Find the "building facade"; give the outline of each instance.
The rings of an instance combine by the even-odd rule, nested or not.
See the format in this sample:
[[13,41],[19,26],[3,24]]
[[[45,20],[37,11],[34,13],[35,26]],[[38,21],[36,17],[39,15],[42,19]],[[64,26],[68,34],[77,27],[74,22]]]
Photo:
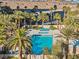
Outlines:
[[[10,6],[11,8],[16,9],[17,6],[19,6],[22,10],[26,5],[28,9],[32,9],[34,6],[38,6],[39,9],[48,9],[52,7],[52,0],[2,0],[3,4],[4,5]],[[1,1],[1,0],[0,0],[0,1]]]

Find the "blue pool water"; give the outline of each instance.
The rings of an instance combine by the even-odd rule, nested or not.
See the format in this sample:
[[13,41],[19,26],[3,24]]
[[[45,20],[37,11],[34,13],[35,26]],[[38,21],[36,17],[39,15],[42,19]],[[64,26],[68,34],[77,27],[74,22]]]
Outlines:
[[48,48],[49,53],[51,53],[53,41],[53,36],[51,35],[46,35],[48,36],[44,35],[33,35],[31,39],[32,41],[32,46],[33,44],[32,49],[32,54],[34,54],[39,55],[43,53],[44,49],[44,48]]

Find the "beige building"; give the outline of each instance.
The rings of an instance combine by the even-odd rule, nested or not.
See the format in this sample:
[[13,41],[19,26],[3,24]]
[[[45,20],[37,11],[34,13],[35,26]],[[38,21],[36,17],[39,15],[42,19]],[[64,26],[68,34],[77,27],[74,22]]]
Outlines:
[[[69,2],[64,2],[57,0],[0,0],[1,1],[3,2],[3,5],[7,5],[14,9],[16,9],[17,5],[18,6],[23,9],[26,5],[28,9],[32,9],[35,5],[38,6],[39,9],[50,9],[53,5],[57,5],[58,10],[59,9],[63,9],[61,8],[66,5],[66,6],[70,6],[74,11],[75,8],[76,10],[76,5],[78,4],[67,3]],[[73,8],[74,8],[74,9],[73,9]]]
[[52,7],[52,0],[25,0],[27,1],[23,0],[15,0],[17,1],[13,0],[4,0],[3,3],[3,5],[5,5],[9,6],[14,9],[16,9],[17,6],[21,7],[19,8],[24,8],[26,5],[28,9],[32,9],[35,5],[39,7],[37,8],[44,9],[48,9]]

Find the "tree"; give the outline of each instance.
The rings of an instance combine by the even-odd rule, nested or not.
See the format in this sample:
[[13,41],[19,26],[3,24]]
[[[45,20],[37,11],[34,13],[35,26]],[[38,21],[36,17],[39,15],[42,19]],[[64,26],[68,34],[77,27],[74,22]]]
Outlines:
[[[31,25],[30,13],[27,12],[23,12],[22,15],[24,17],[24,27],[27,24]],[[29,23],[27,23],[29,21]],[[27,21],[27,22],[26,21]],[[30,23],[30,24],[29,23]]]
[[78,10],[79,6],[79,5],[78,3],[76,7],[77,9],[78,11],[79,9]]
[[54,5],[54,10],[57,10],[57,5]]
[[3,2],[0,2],[0,8],[1,6]]
[[45,59],[45,55],[49,55],[49,51],[47,47],[43,49],[43,59]]
[[47,19],[49,19],[47,14],[45,13],[43,13],[41,12],[38,17],[40,21],[41,20],[42,21],[42,25],[44,25],[44,22],[47,21],[49,20]]
[[27,6],[23,7],[26,9],[27,9]]
[[69,25],[73,27],[74,27],[74,28],[75,33],[78,29],[79,27],[78,19],[76,19],[77,17],[76,16],[74,17],[64,18],[64,22],[63,23],[65,27],[69,26]]
[[16,29],[15,31],[15,35],[10,39],[12,40],[10,40],[6,43],[6,47],[7,45],[10,49],[13,48],[11,49],[16,49],[16,47],[18,47],[19,57],[19,59],[22,59],[23,49],[27,49],[25,48],[31,49],[31,41],[27,38],[29,37],[26,37],[25,31],[27,31],[23,28],[19,28],[21,29]]
[[62,0],[57,0],[55,1],[60,2]]
[[[73,31],[72,37],[73,39],[78,39],[78,36],[79,34],[78,34],[78,29],[79,29],[79,22],[78,22],[78,19],[77,17],[76,14],[72,14],[73,13],[69,14],[70,16],[68,16],[69,17],[64,19],[64,25],[65,25],[65,27],[68,27],[69,26],[73,27],[73,29],[74,31]],[[74,55],[73,55],[73,58],[75,57],[76,54],[76,45],[73,45],[73,53]],[[74,12],[73,12],[74,13]]]
[[62,50],[61,50],[63,53],[63,48],[65,52],[62,54],[65,54],[65,58],[68,59],[69,47],[69,40],[71,40],[73,36],[74,28],[73,27],[69,25],[69,27],[68,25],[65,29],[64,27],[60,32],[62,33],[56,37],[58,37],[63,39],[64,40],[63,43],[61,39],[61,41],[62,45],[61,43]]
[[57,12],[54,16],[54,19],[57,20],[58,30],[59,28],[59,27],[61,19],[61,15],[58,13]]
[[53,53],[55,59],[59,58],[60,59],[64,58],[63,57],[62,48],[64,47],[61,46],[63,41],[61,40],[62,41],[57,40],[55,44],[53,45],[53,49],[54,48],[52,53]]
[[66,18],[70,16],[69,14],[71,14],[71,8],[68,6],[63,6],[63,8],[62,8],[64,12],[64,18]]
[[36,21],[37,23],[38,19],[38,14],[36,17],[36,13],[31,13],[25,12],[21,15],[25,18],[23,19],[26,20],[30,22],[29,26],[30,25],[32,25],[32,21]]
[[[3,51],[6,51],[4,53],[8,52],[8,49],[6,52],[7,47],[3,44],[7,42],[10,37],[11,39],[11,27],[9,27],[13,25],[10,25],[10,21],[9,23],[10,19],[9,15],[1,14],[0,15],[0,19],[1,17],[0,22],[0,43],[3,45]],[[4,48],[5,46],[6,48],[5,50]],[[6,20],[7,20],[7,21],[6,22]]]
[[51,23],[52,25],[52,21],[53,17],[52,19],[53,14],[52,16],[53,12],[52,12],[54,9],[54,7],[51,7],[50,10],[51,11],[50,14]]
[[44,48],[43,53],[45,55],[46,55],[50,54],[48,48]]
[[62,36],[66,41],[64,44],[65,52],[65,58],[68,59],[68,55],[69,49],[68,51],[69,47],[69,41],[72,37],[72,35],[74,31],[73,27],[71,26],[67,26],[69,27],[64,28],[61,30]]
[[39,21],[37,13],[30,13],[29,18],[30,16],[30,26],[32,23],[32,21],[36,21],[36,25],[38,25],[38,19]]
[[[73,45],[73,59],[75,59],[76,53],[76,46],[79,45],[77,42]],[[73,39],[79,40],[79,31],[75,32],[73,34]],[[79,41],[78,40],[78,42],[79,42]]]
[[66,14],[67,13],[72,9],[68,6],[63,6],[63,10]]
[[[20,11],[15,11],[14,14],[10,15],[6,14],[8,15],[4,14],[0,14],[0,19],[1,17],[0,22],[0,43],[4,45],[6,47],[8,47],[8,49],[12,49],[11,48],[15,50],[17,46],[19,50],[18,49],[19,53],[19,59],[23,59],[22,58],[23,51],[26,52],[22,49],[24,49],[28,48],[31,52],[30,48],[31,50],[31,40],[27,37],[25,33],[26,31],[26,29],[22,27],[20,27],[20,21],[25,18],[21,15],[24,14]],[[15,22],[10,21],[13,20],[14,17],[15,21]],[[6,22],[6,20],[7,20],[7,21]],[[8,50],[7,49],[7,51],[8,51]]]
[[15,11],[12,17],[15,21],[15,23],[17,26],[17,28],[20,28],[21,26],[21,21],[25,18],[23,16],[23,12],[19,11]]
[[[3,32],[5,28],[5,23],[4,25],[3,19],[0,19],[0,45],[4,43],[5,41],[5,36],[3,36]],[[1,16],[0,14],[0,18],[3,18]]]
[[[23,49],[24,47],[24,49],[27,48],[31,48],[30,39],[27,38],[25,33],[26,31],[26,29],[20,26],[21,22],[21,20],[27,17],[28,17],[28,13],[27,15],[23,14],[23,12],[19,11],[15,11],[12,17],[13,18],[15,19],[15,25],[16,23],[17,27],[15,27],[13,39],[12,37],[11,40],[6,44],[8,45],[9,43],[10,47],[16,47],[14,48],[18,47],[19,51],[18,49],[19,53],[19,59],[22,59]],[[25,16],[24,17],[24,15],[25,15]],[[15,42],[15,43],[14,44],[14,42]]]

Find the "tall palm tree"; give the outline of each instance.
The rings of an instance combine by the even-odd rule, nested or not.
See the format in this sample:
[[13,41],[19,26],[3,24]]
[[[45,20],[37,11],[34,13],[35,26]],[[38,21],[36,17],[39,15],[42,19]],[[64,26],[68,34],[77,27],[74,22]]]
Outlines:
[[5,25],[1,16],[0,14],[0,19],[1,17],[0,22],[0,45],[4,43],[5,39],[4,40],[5,36],[2,34],[4,34],[3,31],[4,33]]
[[[10,19],[9,15],[1,14],[0,15],[0,38],[4,40],[4,42],[5,40],[6,42],[9,37],[10,32],[8,32],[8,27],[10,30],[10,26],[9,28],[10,22],[9,24]],[[6,22],[6,20],[7,20],[7,21]],[[1,39],[1,41],[2,41],[2,40]]]
[[[76,53],[76,46],[79,44],[74,44],[73,47],[73,59],[75,59]],[[79,31],[75,32],[74,31],[73,38],[75,39],[79,39]]]
[[11,37],[12,33],[12,26],[13,26],[11,22],[10,24],[10,18],[11,20],[10,15],[6,14],[0,14],[0,45],[2,45],[2,54],[4,54],[3,58],[4,57],[5,59],[5,54],[9,52],[8,49],[9,48],[5,46],[5,42],[6,44],[9,39],[10,41],[10,39],[12,36]]
[[23,12],[21,11],[14,11],[14,13],[12,17],[13,18],[15,19],[15,23],[18,29],[19,27],[20,29],[21,25],[20,27],[22,19],[24,19]]
[[[67,26],[66,28],[64,28],[60,31],[61,32],[61,34],[57,36],[64,39],[63,40],[65,40],[65,42],[62,42],[61,47],[62,47],[62,49],[64,49],[65,52],[64,53],[65,54],[65,58],[68,59],[68,53],[69,53],[69,40],[72,38],[73,35],[74,29],[72,26],[69,25],[69,26]],[[62,45],[64,45],[62,46]],[[62,51],[63,51],[63,50]]]
[[43,59],[45,59],[45,56],[50,54],[47,47],[43,49]]
[[[7,43],[8,44],[6,45],[11,44],[10,47],[14,46],[12,47],[18,47],[19,51],[19,59],[22,59],[22,54],[23,50],[21,49],[26,48],[30,48],[31,50],[30,41],[26,36],[25,33],[25,28],[21,27],[23,28],[20,27],[21,20],[25,18],[26,17],[28,17],[28,15],[24,16],[26,14],[22,14],[24,13],[20,11],[15,11],[12,17],[13,18],[15,19],[15,24],[14,22],[15,26],[14,35],[12,39],[11,37],[11,40]],[[16,44],[14,44],[15,41]],[[16,28],[16,26],[17,26],[17,27]]]
[[[79,39],[79,29],[78,31],[79,27],[79,23],[76,21],[75,20],[77,19],[74,19],[74,21],[72,25],[74,28],[73,38],[75,39]],[[76,52],[76,46],[78,45],[73,45],[73,58],[75,58]]]
[[[72,35],[73,39],[78,39],[78,34],[79,36],[78,32],[79,26],[78,20],[75,13],[74,15],[73,15],[69,15],[72,17],[66,18],[64,19],[64,23],[65,27],[70,26],[74,28],[73,35],[72,33],[73,37]],[[74,45],[73,48],[73,55],[74,53],[73,58],[74,58],[76,54],[76,45]]]
[[10,39],[12,40],[9,40],[6,44],[6,46],[10,47],[8,48],[16,49],[16,47],[18,47],[19,57],[19,59],[22,59],[23,52],[24,50],[22,49],[27,49],[25,48],[31,49],[31,40],[28,39],[28,37],[26,37],[25,31],[27,31],[23,28],[19,28],[21,29],[16,29],[15,31],[15,35]]
[[54,58],[57,58],[62,59],[63,57],[62,48],[64,48],[60,45],[62,45],[62,41],[61,43],[59,40],[57,40],[53,47],[54,48],[53,51]]
[[59,28],[59,27],[61,19],[61,15],[58,13],[57,12],[54,16],[54,19],[57,20],[58,30]]
[[44,23],[46,20],[47,22],[49,18],[47,14],[45,13],[43,13],[41,12],[38,17],[40,21],[41,20],[42,21],[42,25],[44,25]]
[[69,26],[67,27],[63,29],[62,29],[61,33],[62,33],[64,39],[66,39],[66,42],[64,43],[65,49],[65,58],[68,59],[69,46],[69,41],[71,38],[74,31],[73,27]]
[[78,11],[79,9],[78,10],[79,6],[79,5],[78,3],[76,7],[77,9]]
[[53,17],[52,19],[53,14],[52,16],[53,12],[52,12],[54,9],[54,7],[51,7],[50,10],[50,15],[51,19],[50,17],[51,21],[51,25],[52,23],[52,21]]
[[68,6],[63,6],[63,8],[62,8],[64,12],[64,18],[66,18],[70,16],[69,14],[71,14],[70,11],[71,13],[71,8]]
[[39,21],[38,16],[37,17],[35,13],[30,13],[29,18],[30,16],[31,21],[30,19],[30,24],[32,24],[32,21],[36,21],[36,25],[38,25],[38,19]]
[[63,10],[66,14],[67,13],[72,9],[68,6],[63,6]]
[[31,13],[25,12],[21,15],[25,18],[23,19],[26,20],[30,21],[30,24],[28,25],[32,25],[32,21],[38,21],[38,18],[35,17],[35,13]]
[[3,21],[2,21],[3,19],[0,14],[0,48],[2,48],[2,52],[1,50],[0,53],[4,54],[5,57],[6,49],[4,52],[4,44],[6,41],[6,35],[3,34],[5,34],[4,29],[5,31],[5,25]]
[[0,2],[0,7],[1,7],[3,2]]
[[51,23],[52,25],[53,15],[54,17],[53,10],[57,10],[57,5],[54,5],[54,6],[50,8],[50,15]]
[[70,26],[74,27],[74,31],[77,31],[79,26],[78,19],[75,18],[77,18],[74,14],[75,17],[64,18],[64,22],[63,23],[65,27],[70,25]]
[[30,21],[30,25],[31,24],[30,13],[26,12],[23,12],[22,15],[24,18],[24,25],[26,25],[26,20],[29,21]]

